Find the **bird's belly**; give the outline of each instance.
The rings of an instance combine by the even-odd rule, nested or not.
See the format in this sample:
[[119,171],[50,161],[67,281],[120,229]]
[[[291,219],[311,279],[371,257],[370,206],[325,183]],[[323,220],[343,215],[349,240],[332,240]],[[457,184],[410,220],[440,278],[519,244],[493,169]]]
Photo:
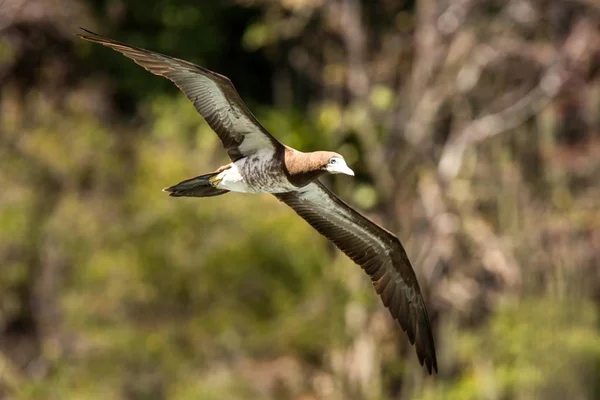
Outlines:
[[226,169],[217,176],[217,188],[229,190],[234,192],[251,193],[282,193],[298,189],[289,182],[283,171],[271,162],[272,157],[262,159],[253,155],[251,158],[244,158],[232,163],[230,168]]

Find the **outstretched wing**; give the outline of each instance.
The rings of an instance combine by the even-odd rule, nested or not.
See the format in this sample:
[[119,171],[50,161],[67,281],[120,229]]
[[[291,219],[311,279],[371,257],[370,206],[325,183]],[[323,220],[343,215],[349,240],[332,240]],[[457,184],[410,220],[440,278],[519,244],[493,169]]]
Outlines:
[[429,372],[437,371],[437,361],[432,332],[424,301],[416,277],[406,253],[398,238],[394,235],[366,218],[345,203],[318,181],[316,181],[298,190],[274,195],[289,206],[319,232],[330,240],[365,271],[371,278],[375,289],[385,305],[407,334],[411,343],[415,344],[418,357],[421,364],[426,366]]
[[230,157],[234,161],[266,148],[273,149],[281,145],[258,121],[250,111],[234,87],[231,81],[226,77],[189,62],[125,44],[99,35],[82,28],[87,34],[76,35],[83,39],[101,44],[121,53],[128,57],[153,74],[165,77],[175,83],[193,103],[197,110],[217,134],[222,142]]

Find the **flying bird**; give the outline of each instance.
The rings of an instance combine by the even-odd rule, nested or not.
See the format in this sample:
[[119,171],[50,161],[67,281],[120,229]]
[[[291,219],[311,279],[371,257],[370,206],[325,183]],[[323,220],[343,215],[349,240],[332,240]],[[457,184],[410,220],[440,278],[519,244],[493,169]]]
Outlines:
[[318,178],[328,174],[354,175],[341,154],[328,151],[302,152],[281,143],[266,130],[250,111],[228,78],[187,61],[128,45],[83,29],[87,33],[76,35],[83,39],[101,44],[121,53],[152,73],[169,79],[185,94],[220,139],[232,162],[212,172],[185,180],[164,190],[174,197],[203,197],[218,196],[230,192],[257,193],[270,193],[290,207],[316,230],[332,242],[370,276],[375,290],[415,347],[419,361],[430,373],[437,372],[437,361],[431,325],[415,273],[404,249],[397,236],[362,215],[339,198],[320,182]]

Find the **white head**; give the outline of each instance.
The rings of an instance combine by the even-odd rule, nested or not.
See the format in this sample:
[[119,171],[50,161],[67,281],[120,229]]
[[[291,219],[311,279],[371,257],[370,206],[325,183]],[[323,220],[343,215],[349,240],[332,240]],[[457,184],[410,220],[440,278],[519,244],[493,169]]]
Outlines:
[[334,153],[328,160],[324,170],[332,174],[344,174],[354,176],[354,172],[348,167],[344,159],[341,155]]

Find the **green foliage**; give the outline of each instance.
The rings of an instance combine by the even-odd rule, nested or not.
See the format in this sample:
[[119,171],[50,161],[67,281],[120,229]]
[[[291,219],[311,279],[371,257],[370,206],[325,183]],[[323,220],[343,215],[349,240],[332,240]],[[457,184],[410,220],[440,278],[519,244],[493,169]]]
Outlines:
[[[305,151],[329,149],[341,152],[357,172],[356,179],[332,178],[336,193],[400,235],[421,281],[436,335],[440,375],[425,378],[404,335],[378,300],[366,275],[273,196],[232,194],[206,199],[170,198],[161,189],[229,162],[218,139],[189,102],[168,80],[156,77],[110,49],[78,40],[44,61],[21,59],[39,42],[22,35],[23,25],[0,41],[0,62],[3,72],[0,111],[0,397],[19,399],[377,399],[381,398],[448,399],[581,399],[598,397],[600,354],[597,261],[598,192],[592,164],[570,148],[562,154],[555,138],[559,119],[585,103],[587,120],[600,102],[600,85],[569,91],[567,101],[554,109],[552,104],[525,127],[472,142],[464,150],[462,167],[451,180],[441,179],[439,159],[448,146],[462,143],[458,134],[486,109],[495,111],[534,82],[521,76],[521,65],[497,75],[505,56],[484,40],[520,34],[495,34],[506,23],[491,19],[479,5],[470,13],[426,12],[428,7],[452,2],[429,2],[417,16],[415,2],[312,2],[303,0],[199,2],[194,0],[91,0],[96,25],[87,27],[123,41],[195,62],[229,76],[260,121],[284,143]],[[526,35],[532,54],[551,54],[550,41],[530,24]],[[421,19],[450,23],[459,15],[469,23],[430,41],[438,29],[424,29]],[[492,75],[493,85],[456,89],[477,75]],[[469,71],[470,56],[483,71]],[[505,88],[504,75],[520,81]],[[353,20],[355,10],[365,17]]]
[[520,399],[543,398],[594,398],[597,387],[588,384],[598,379],[597,373],[592,372],[600,357],[600,337],[597,332],[599,316],[596,307],[588,301],[560,302],[551,297],[521,300],[520,302],[506,300],[483,327],[457,335],[450,330],[447,338],[449,346],[456,351],[456,362],[464,366],[463,372],[451,382],[441,382],[425,390],[420,398],[425,399],[486,399],[505,398]]
[[[171,100],[162,96],[144,106],[150,122],[139,130],[146,133],[137,140],[129,172],[114,152],[117,138],[132,135],[121,129],[111,133],[90,118],[66,113],[59,120],[50,115],[41,116],[34,130],[24,133],[21,147],[34,156],[49,174],[63,183],[52,211],[37,229],[57,244],[71,264],[58,300],[65,332],[71,343],[49,344],[47,359],[56,370],[46,381],[25,384],[16,393],[21,398],[93,398],[118,397],[118,393],[130,392],[141,398],[156,398],[158,392],[172,394],[173,398],[256,398],[256,393],[227,366],[216,367],[223,356],[269,358],[288,353],[311,360],[326,346],[338,346],[344,338],[343,318],[346,290],[325,272],[332,259],[326,243],[303,221],[273,197],[230,194],[223,198],[195,199],[174,199],[161,192],[161,188],[214,168],[225,161],[218,140],[183,96]],[[0,174],[9,194],[0,205],[0,233],[3,248],[40,245],[27,240],[37,192],[27,181]],[[270,112],[264,120],[274,128],[284,130],[290,138],[309,129],[300,119]],[[4,265],[0,280],[7,294],[29,277],[25,264]],[[92,180],[95,190],[81,192],[82,180]],[[4,295],[4,312],[10,312],[11,297]],[[11,304],[19,305],[17,296]]]

